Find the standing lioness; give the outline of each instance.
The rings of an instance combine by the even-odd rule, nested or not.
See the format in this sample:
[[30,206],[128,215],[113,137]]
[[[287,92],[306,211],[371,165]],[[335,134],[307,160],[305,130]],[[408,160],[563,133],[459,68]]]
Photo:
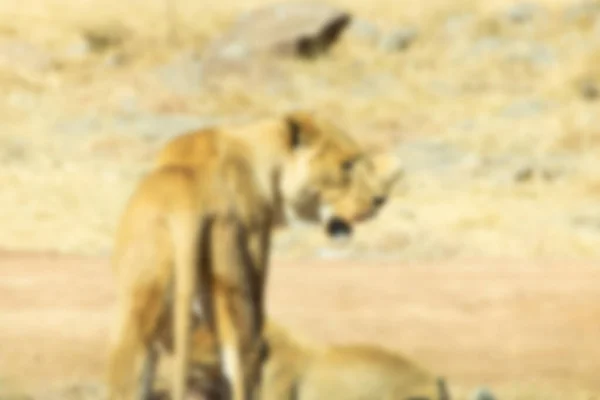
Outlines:
[[[195,322],[205,322],[217,338],[224,373],[235,399],[249,398],[256,387],[262,362],[260,338],[264,311],[264,288],[267,270],[271,227],[283,216],[327,222],[330,234],[349,233],[352,223],[372,216],[384,200],[380,187],[371,182],[372,162],[352,138],[332,125],[309,114],[298,112],[279,118],[265,120],[250,126],[194,132],[174,139],[163,150],[156,168],[143,178],[131,197],[118,227],[113,263],[117,284],[117,316],[114,325],[108,364],[109,395],[111,399],[129,399],[148,396],[156,360],[154,345],[158,340],[168,343],[172,326],[175,355],[172,394],[174,400],[183,400],[188,372],[193,301],[201,305],[195,313]],[[303,212],[317,201],[323,212],[308,216]]]

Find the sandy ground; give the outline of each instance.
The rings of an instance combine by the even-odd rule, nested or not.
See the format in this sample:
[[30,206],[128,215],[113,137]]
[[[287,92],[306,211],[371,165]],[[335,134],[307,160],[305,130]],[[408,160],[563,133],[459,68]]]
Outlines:
[[[486,384],[503,399],[592,399],[592,393],[600,393],[600,349],[598,345],[600,312],[599,270],[592,265],[565,263],[529,263],[502,261],[481,261],[423,264],[324,262],[308,263],[274,260],[269,292],[269,310],[271,315],[303,336],[322,342],[378,342],[411,356],[435,371],[448,377],[458,389]],[[107,259],[24,253],[2,253],[0,260],[0,388],[0,398],[8,398],[8,392],[18,390],[47,394],[80,382],[98,382],[104,360],[107,331],[113,295]]]

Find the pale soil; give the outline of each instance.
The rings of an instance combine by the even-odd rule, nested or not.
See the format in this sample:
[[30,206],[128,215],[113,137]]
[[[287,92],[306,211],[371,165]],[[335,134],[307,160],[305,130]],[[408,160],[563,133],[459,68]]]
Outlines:
[[[593,392],[600,394],[600,347],[597,342],[600,335],[600,272],[596,266],[572,263],[525,263],[506,260],[435,263],[314,262],[274,260],[270,285],[269,304],[270,314],[305,337],[320,342],[342,342],[355,341],[378,342],[403,352],[440,374],[447,376],[459,392],[483,384],[488,385],[503,399],[590,399]],[[55,393],[64,393],[52,398],[66,398],[65,387],[86,383],[97,384],[104,359],[110,308],[113,295],[107,259],[25,253],[4,253],[0,257],[0,398],[8,398],[10,391],[34,392],[45,398]]]

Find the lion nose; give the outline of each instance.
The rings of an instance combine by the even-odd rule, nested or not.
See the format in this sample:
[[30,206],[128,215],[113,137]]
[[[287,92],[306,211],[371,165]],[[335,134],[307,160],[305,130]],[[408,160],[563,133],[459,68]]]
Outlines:
[[382,196],[378,196],[373,198],[373,206],[376,208],[380,207],[386,202],[386,198]]

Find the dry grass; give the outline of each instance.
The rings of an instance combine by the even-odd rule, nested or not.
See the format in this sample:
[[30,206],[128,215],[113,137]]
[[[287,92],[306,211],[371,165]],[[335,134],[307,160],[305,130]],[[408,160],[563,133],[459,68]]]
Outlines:
[[[0,87],[5,95],[0,98],[0,161],[0,182],[5,189],[0,195],[1,241],[2,247],[48,249],[84,253],[109,252],[115,222],[129,191],[157,147],[167,138],[158,134],[181,131],[173,120],[181,115],[207,122],[255,117],[297,106],[316,107],[331,115],[367,143],[405,149],[401,154],[410,158],[412,145],[437,143],[460,152],[460,160],[446,167],[436,165],[435,155],[419,169],[409,162],[405,187],[385,211],[389,217],[363,228],[352,249],[384,251],[411,258],[436,256],[503,255],[527,257],[594,257],[600,255],[600,228],[589,225],[585,228],[571,222],[592,211],[599,194],[600,164],[595,156],[600,144],[598,103],[583,100],[578,87],[599,78],[600,14],[590,12],[565,18],[572,1],[541,1],[532,20],[519,24],[508,22],[506,12],[517,3],[502,1],[430,1],[418,3],[395,0],[371,2],[333,0],[386,32],[398,26],[417,26],[419,38],[407,51],[393,53],[380,50],[367,38],[349,32],[327,57],[311,63],[285,60],[279,64],[288,77],[278,86],[224,83],[219,91],[180,89],[166,82],[159,73],[192,52],[199,52],[241,13],[269,1],[175,1],[177,44],[169,44],[169,15],[164,1],[117,0],[25,0],[0,4]],[[314,232],[284,235],[281,248],[298,254],[325,246],[324,239]],[[553,167],[559,178],[549,181],[535,175],[526,183],[516,183],[514,177],[523,166],[534,171]]]

